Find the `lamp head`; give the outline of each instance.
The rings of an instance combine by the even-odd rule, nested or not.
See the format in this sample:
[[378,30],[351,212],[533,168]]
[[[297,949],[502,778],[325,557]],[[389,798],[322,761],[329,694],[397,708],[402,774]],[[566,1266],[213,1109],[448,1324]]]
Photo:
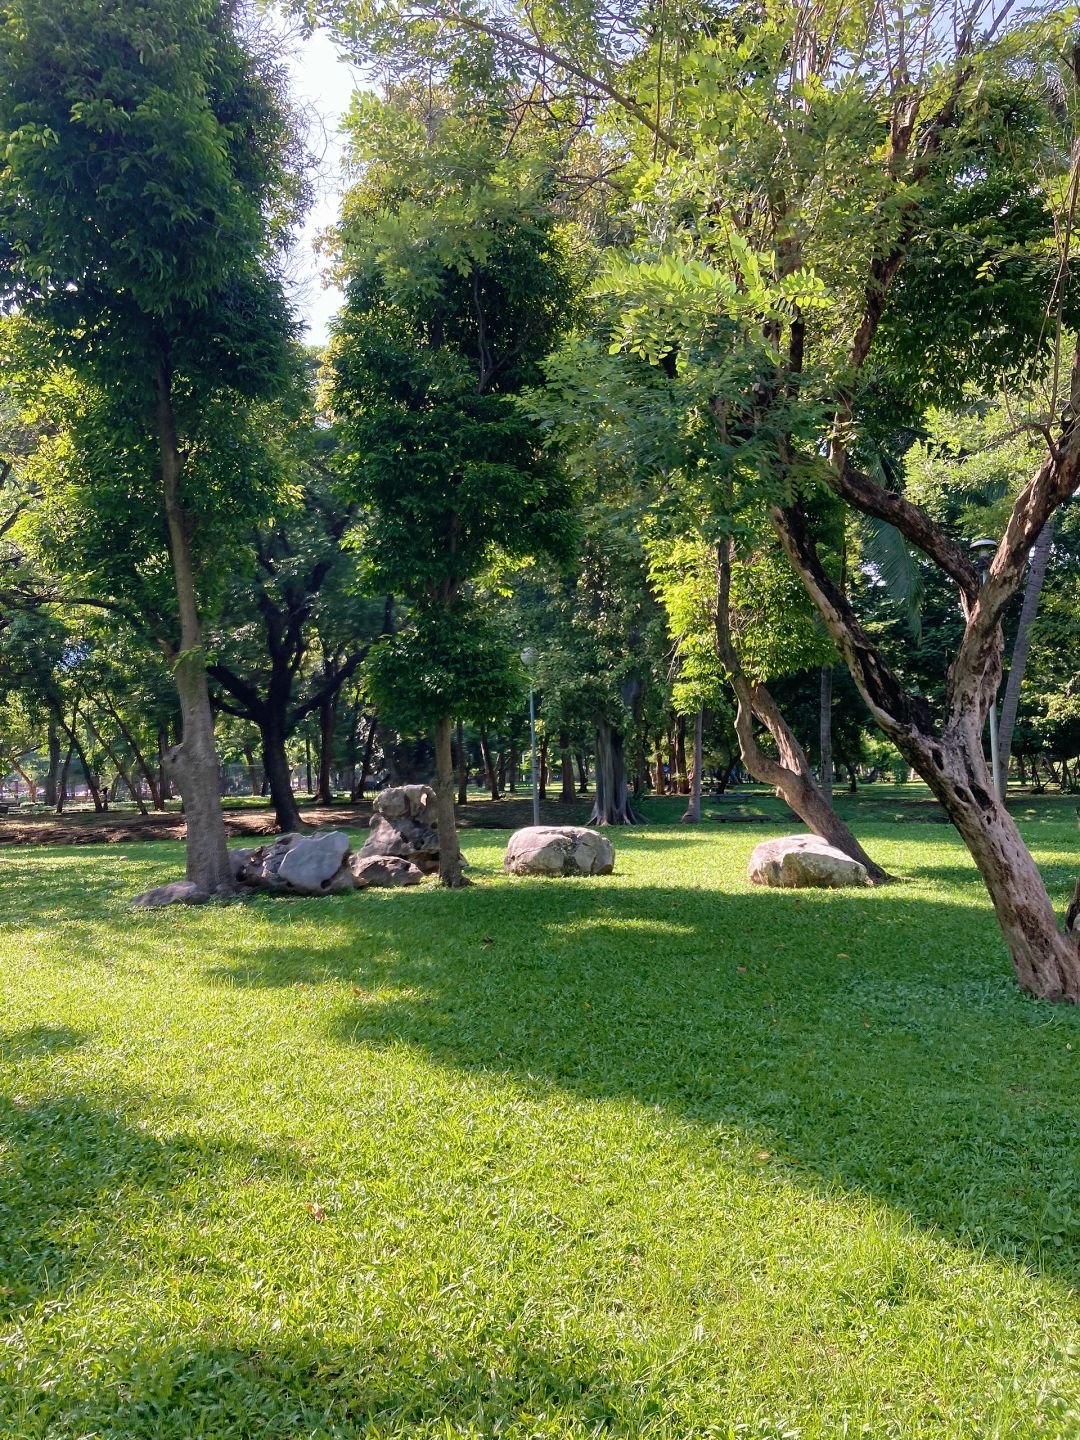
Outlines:
[[970,542],[969,548],[974,558],[975,564],[981,574],[985,572],[989,565],[992,557],[997,548],[997,541],[988,537],[981,537]]
[[523,664],[527,669],[531,669],[535,663],[537,658],[537,651],[532,647],[526,647],[521,652],[521,660]]

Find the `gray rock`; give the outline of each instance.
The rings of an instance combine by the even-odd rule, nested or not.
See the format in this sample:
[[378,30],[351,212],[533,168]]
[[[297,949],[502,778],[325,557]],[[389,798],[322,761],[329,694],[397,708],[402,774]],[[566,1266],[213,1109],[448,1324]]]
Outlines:
[[373,803],[376,814],[391,819],[403,817],[409,815],[409,804],[405,787],[393,787],[385,789],[378,794]]
[[810,834],[799,834],[762,842],[754,850],[749,861],[748,876],[753,883],[775,888],[839,888],[851,886],[864,886],[870,884],[866,867],[817,836]]
[[289,848],[277,867],[277,878],[291,889],[303,895],[319,895],[329,893],[330,886],[350,849],[349,837],[342,832],[328,831],[301,838]]
[[504,859],[504,869],[513,874],[574,875],[610,874],[614,867],[614,850],[609,840],[598,832],[587,828],[569,826],[532,826],[519,829],[510,837]]
[[[427,873],[437,868],[439,851],[437,831],[409,813],[392,818],[378,811],[371,817],[369,837],[359,852],[362,857],[395,856],[410,860]],[[406,792],[411,790],[433,794],[427,786],[400,787],[398,793],[405,796],[406,804],[411,803]],[[420,809],[426,809],[427,801],[423,795],[417,795],[414,801]],[[396,802],[391,802],[391,808],[396,808]]]
[[421,869],[403,857],[388,854],[371,856],[351,855],[347,863],[356,888],[392,887],[418,884],[424,878]]
[[206,903],[209,898],[208,892],[192,882],[180,881],[154,888],[140,895],[132,902],[133,906],[141,908],[159,908],[174,904],[192,905]]

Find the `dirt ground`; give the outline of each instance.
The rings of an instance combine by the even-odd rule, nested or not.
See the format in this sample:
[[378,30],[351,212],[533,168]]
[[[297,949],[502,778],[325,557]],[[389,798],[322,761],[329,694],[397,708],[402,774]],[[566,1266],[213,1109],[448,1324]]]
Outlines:
[[[132,811],[113,811],[100,814],[79,810],[59,816],[50,813],[19,816],[16,811],[0,817],[0,846],[22,844],[45,845],[102,844],[185,839],[186,829],[183,814],[177,811],[141,815]],[[507,797],[497,802],[472,797],[458,811],[459,828],[515,829],[532,823],[531,800],[527,797]],[[366,828],[373,811],[370,800],[355,804],[300,807],[305,826],[313,828]],[[248,809],[227,808],[224,816],[229,837],[261,836],[277,833],[273,812],[265,806]],[[549,801],[541,804],[542,823],[584,823],[592,799],[584,797],[572,807]]]

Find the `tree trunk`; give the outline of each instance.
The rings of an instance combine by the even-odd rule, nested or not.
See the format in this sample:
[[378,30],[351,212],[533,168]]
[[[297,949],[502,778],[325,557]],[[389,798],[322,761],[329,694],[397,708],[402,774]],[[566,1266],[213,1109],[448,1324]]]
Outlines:
[[154,771],[147,762],[133,733],[117,707],[106,694],[97,702],[113,720],[130,749],[136,767],[146,781],[153,807],[157,811],[164,810],[163,798]]
[[254,797],[259,796],[261,788],[262,778],[259,774],[253,747],[245,743],[243,747],[243,752],[248,773],[249,793]]
[[463,721],[458,720],[456,727],[457,762],[458,774],[458,788],[457,801],[458,805],[465,805],[468,800],[468,759],[465,746]]
[[[982,749],[981,726],[971,745],[924,736],[895,737],[894,742],[929,785],[964,840],[982,876],[1010,952],[1021,988],[1041,999],[1080,1001],[1080,934],[1067,916],[1065,934],[1061,930],[1038,868],[1006,808],[997,801]],[[1073,902],[1080,894],[1080,882]]]
[[516,794],[519,762],[519,753],[516,744],[511,740],[509,748],[508,787],[509,793]]
[[[737,700],[735,726],[743,765],[756,780],[774,787],[810,830],[866,867],[869,878],[877,884],[889,878],[881,866],[874,863],[816,785],[807,756],[787,724],[772,697],[763,685],[751,682],[743,675],[730,630],[730,550],[724,545],[718,550],[716,631],[719,656]],[[754,731],[755,716],[768,730],[777,748],[778,760],[766,755],[758,745]]]
[[370,721],[361,768],[359,782],[353,793],[353,799],[363,799],[366,782],[371,770],[377,726],[377,714],[373,712]]
[[481,728],[479,733],[480,739],[480,748],[491,799],[500,800],[500,793],[498,783],[497,774],[493,764],[487,733],[485,729]]
[[856,768],[851,763],[846,763],[845,768],[849,779],[848,793],[854,795],[858,793],[858,780]]
[[654,770],[654,793],[660,797],[666,793],[666,785],[662,752],[658,739],[654,748],[653,766]]
[[55,812],[62,815],[67,798],[67,788],[70,766],[73,750],[73,744],[69,743],[61,768],[57,784],[57,793],[55,805]]
[[308,796],[313,798],[314,794],[312,764],[311,743],[309,734],[305,733],[304,737],[305,755],[305,770],[306,788],[305,792]]
[[584,755],[580,752],[576,752],[576,762],[579,779],[578,789],[580,794],[587,794],[588,790],[588,772]]
[[692,774],[690,778],[689,799],[686,811],[682,817],[684,822],[697,823],[701,821],[702,782],[703,776],[703,748],[704,710],[700,707],[694,719]]
[[44,791],[44,802],[47,807],[56,809],[59,791],[59,778],[61,763],[61,747],[58,729],[54,721],[50,720],[48,726],[48,768]]
[[148,811],[144,802],[133,784],[127,769],[123,764],[117,752],[104,738],[102,732],[97,729],[87,715],[86,722],[91,733],[102,747],[118,771],[118,778],[122,780],[136,804],[140,814],[147,815]]
[[179,647],[174,659],[174,673],[183,721],[182,741],[167,754],[167,768],[176,778],[183,800],[186,820],[188,880],[209,893],[232,891],[234,884],[228,857],[220,788],[220,773],[214,738],[214,719],[210,702],[200,620],[197,607],[189,519],[179,498],[179,484],[184,461],[178,446],[172,404],[170,374],[163,363],[157,377],[157,436],[160,448],[162,486],[179,620]]
[[625,768],[623,735],[605,720],[596,725],[596,796],[588,824],[601,826],[643,823],[643,818],[633,810],[630,800]]
[[677,794],[688,795],[690,791],[690,783],[686,758],[686,715],[677,715],[675,722],[675,750],[676,780]]
[[573,760],[568,732],[562,729],[559,735],[559,741],[561,753],[561,770],[562,786],[560,796],[560,803],[571,804],[576,801]]
[[833,670],[831,666],[822,666],[820,673],[820,719],[819,738],[820,760],[820,787],[826,803],[832,805],[833,777],[832,736],[833,706]]
[[546,735],[540,740],[538,767],[538,799],[546,802],[547,794],[547,759],[549,743],[548,737]]
[[461,888],[464,883],[457,833],[454,800],[454,775],[451,740],[453,721],[449,715],[438,718],[435,729],[435,752],[436,766],[435,803],[436,823],[439,839],[439,878],[442,885],[449,888]]
[[332,757],[335,727],[336,695],[331,695],[322,701],[318,709],[320,735],[319,762],[315,800],[324,805],[333,804],[332,777]]
[[998,746],[1001,792],[1006,793],[1011,750],[1023,679],[1031,647],[1034,623],[1037,616],[1053,540],[1056,517],[1052,515],[1041,531],[1032,549],[1025,584],[1021,613],[1011,658],[1009,673],[998,724]]
[[271,718],[259,727],[263,743],[264,769],[277,826],[282,833],[290,833],[303,829],[303,823],[292,787],[291,769],[288,759],[283,725]]

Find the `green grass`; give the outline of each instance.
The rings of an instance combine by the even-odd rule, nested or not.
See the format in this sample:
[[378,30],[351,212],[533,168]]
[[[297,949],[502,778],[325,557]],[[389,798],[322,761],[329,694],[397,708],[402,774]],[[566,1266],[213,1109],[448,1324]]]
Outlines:
[[[575,882],[508,880],[498,871],[505,834],[466,835],[475,885],[455,895],[434,888],[132,914],[126,899],[180,869],[178,845],[7,851],[0,859],[0,1435],[26,1440],[366,1437],[595,1437],[925,1440],[1080,1436],[1080,1115],[1080,1012],[1031,1002],[1017,992],[983,892],[953,832],[904,815],[902,792],[874,790],[862,837],[903,884],[867,892],[762,893],[744,881],[750,847],[785,827],[663,824],[617,835],[617,875]],[[1077,858],[1074,806],[1047,802],[1023,820],[1057,896],[1065,896]],[[675,799],[651,809],[672,821],[682,807]]]

